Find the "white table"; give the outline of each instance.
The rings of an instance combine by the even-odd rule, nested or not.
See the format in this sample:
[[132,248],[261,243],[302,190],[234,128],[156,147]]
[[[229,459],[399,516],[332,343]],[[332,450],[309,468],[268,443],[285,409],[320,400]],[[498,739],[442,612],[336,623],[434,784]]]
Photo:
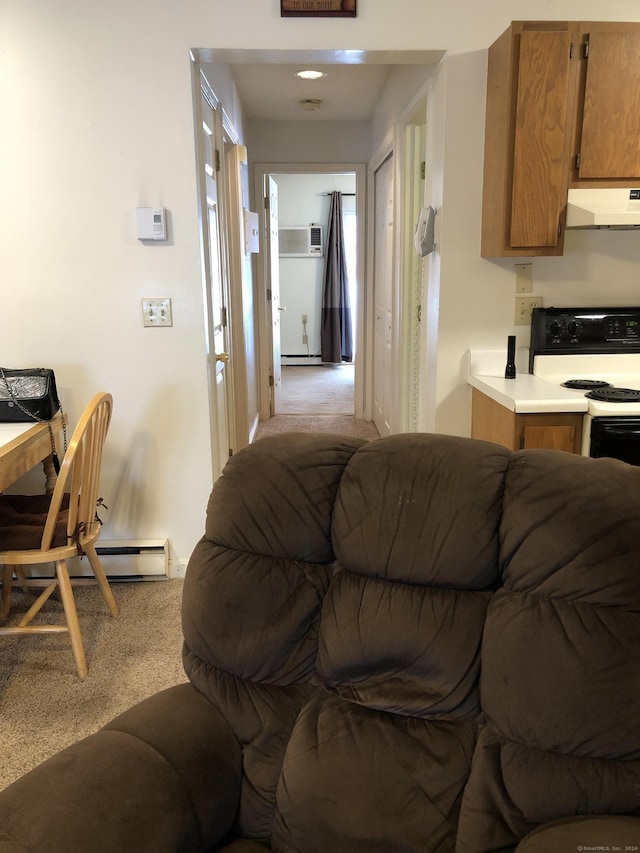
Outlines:
[[45,487],[47,492],[51,492],[55,486],[56,474],[53,461],[49,426],[51,426],[55,438],[62,430],[63,424],[62,415],[59,411],[49,422],[39,423],[0,423],[0,492],[15,482],[24,474],[39,463],[43,464],[46,480]]

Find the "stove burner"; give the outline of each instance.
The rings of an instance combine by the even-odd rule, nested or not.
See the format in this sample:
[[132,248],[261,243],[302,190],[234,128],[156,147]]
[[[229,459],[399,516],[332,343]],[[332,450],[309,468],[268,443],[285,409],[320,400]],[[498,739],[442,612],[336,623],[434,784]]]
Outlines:
[[640,390],[623,388],[609,387],[602,389],[597,389],[589,391],[585,394],[586,397],[603,402],[622,403],[640,402]]
[[563,382],[561,386],[573,389],[586,390],[606,388],[606,387],[610,387],[610,383],[601,380],[579,379],[574,379]]

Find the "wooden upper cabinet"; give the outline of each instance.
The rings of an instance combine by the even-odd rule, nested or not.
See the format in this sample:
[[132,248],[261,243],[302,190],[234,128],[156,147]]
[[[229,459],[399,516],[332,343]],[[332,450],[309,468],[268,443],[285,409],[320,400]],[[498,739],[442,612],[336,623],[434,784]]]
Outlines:
[[485,141],[482,244],[482,257],[561,255],[563,250],[564,222],[569,176],[574,93],[577,77],[577,66],[572,57],[572,48],[579,32],[568,22],[515,23],[489,48]]
[[596,180],[610,181],[640,178],[640,24],[597,24],[582,24],[580,59],[582,63],[580,89],[574,146],[577,159],[574,163],[573,182],[579,186],[580,182]]
[[568,187],[631,187],[640,185],[640,23],[602,22],[513,22],[489,49],[487,88],[481,255],[485,257],[509,257],[562,255]]
[[510,240],[511,247],[558,247],[560,235],[559,228],[561,214],[566,203],[568,174],[567,169],[568,141],[571,122],[569,104],[569,73],[571,57],[571,32],[534,32],[521,33],[520,44],[515,121],[513,177]]

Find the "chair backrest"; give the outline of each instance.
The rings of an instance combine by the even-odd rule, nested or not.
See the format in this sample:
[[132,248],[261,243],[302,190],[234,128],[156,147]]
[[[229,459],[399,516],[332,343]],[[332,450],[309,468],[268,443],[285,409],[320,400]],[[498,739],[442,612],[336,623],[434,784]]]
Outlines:
[[67,449],[58,475],[42,537],[41,548],[46,551],[51,547],[56,529],[57,521],[62,510],[65,494],[69,495],[67,530],[68,543],[75,541],[81,543],[83,538],[92,534],[97,524],[96,509],[103,448],[111,418],[113,402],[111,394],[99,391],[86,407],[76,427]]

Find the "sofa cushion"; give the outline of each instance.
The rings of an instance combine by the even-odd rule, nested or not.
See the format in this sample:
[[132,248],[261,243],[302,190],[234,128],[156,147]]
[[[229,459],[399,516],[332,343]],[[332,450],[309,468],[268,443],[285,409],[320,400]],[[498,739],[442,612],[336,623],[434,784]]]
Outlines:
[[324,604],[320,632],[318,674],[323,683],[344,697],[369,707],[417,717],[444,719],[476,718],[480,711],[478,691],[481,635],[491,591],[498,579],[499,528],[504,478],[511,454],[500,446],[443,436],[403,435],[379,440],[360,449],[346,468],[337,497],[333,525],[333,547],[343,571],[335,576]]
[[499,529],[504,477],[512,454],[498,446],[446,436],[404,436],[378,440],[359,449],[346,466],[336,500],[332,531],[333,548],[340,567],[332,579],[322,609],[316,674],[328,692],[316,694],[299,716],[286,749],[277,795],[272,844],[277,851],[335,851],[371,853],[396,850],[453,851],[459,807],[476,739],[480,645],[486,609],[498,577]]
[[192,555],[185,578],[183,601],[184,667],[193,684],[221,710],[242,746],[244,778],[236,827],[239,835],[269,844],[277,783],[288,737],[299,712],[313,694],[321,607],[335,566],[331,535],[332,512],[344,468],[364,441],[332,435],[286,434],[258,441],[230,459],[221,478],[216,482],[208,506],[205,534]]
[[517,846],[515,853],[550,853],[550,851],[614,851],[636,851],[640,849],[640,818],[614,815],[582,816],[567,818],[550,823],[533,831]]
[[640,536],[640,469],[611,459],[596,460],[548,451],[526,451],[515,455],[507,473],[504,507],[500,531],[503,584],[489,603],[483,640],[481,699],[487,725],[480,738],[464,800],[458,845],[460,853],[507,849],[536,826],[567,815],[621,813],[640,814],[640,608],[637,553]]
[[330,694],[318,693],[299,715],[287,746],[277,793],[277,807],[273,830],[273,849],[281,853],[299,851],[306,853],[385,853],[392,851],[446,852],[453,849],[460,798],[468,773],[475,740],[475,727],[472,721],[458,722],[433,721],[372,710]]

